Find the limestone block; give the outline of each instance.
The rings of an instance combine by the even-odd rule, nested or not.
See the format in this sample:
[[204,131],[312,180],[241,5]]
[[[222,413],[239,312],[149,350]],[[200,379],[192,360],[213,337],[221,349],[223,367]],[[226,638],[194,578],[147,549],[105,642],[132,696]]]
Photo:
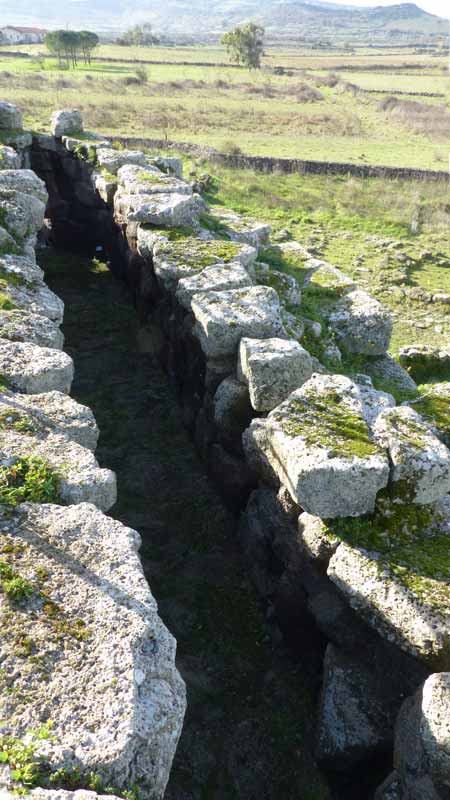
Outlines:
[[41,201],[45,205],[48,200],[48,193],[44,181],[37,176],[35,172],[29,169],[10,169],[0,171],[0,192],[7,190],[22,193],[26,195],[30,195]]
[[436,436],[448,447],[450,447],[450,382],[429,383],[419,397],[403,405],[409,405],[418,412],[431,428]]
[[156,156],[154,157],[147,157],[149,165],[154,166],[167,174],[176,176],[177,178],[182,179],[183,175],[183,163],[182,159],[176,157],[162,156]]
[[44,271],[37,265],[35,260],[32,257],[10,254],[0,256],[0,273],[6,273],[6,279],[8,275],[31,282],[44,280]]
[[59,476],[59,492],[63,504],[73,504],[87,502],[92,503],[105,512],[116,502],[117,495],[115,474],[107,469],[101,469],[91,451],[60,434],[44,431],[18,431],[9,425],[7,416],[4,427],[0,428],[0,466],[11,465],[16,459],[26,456],[36,456],[46,462]]
[[166,193],[154,194],[127,194],[120,190],[116,193],[114,201],[115,214],[118,221],[131,221],[169,227],[176,227],[186,225],[192,225],[199,215],[205,208],[205,204],[199,195],[189,195],[177,193],[170,194]]
[[0,317],[0,339],[6,339],[12,341],[28,343],[31,345],[37,345],[44,348],[53,348],[58,350],[62,349],[64,342],[64,337],[58,326],[47,317],[22,310],[2,310]]
[[269,224],[245,217],[229,209],[212,207],[209,212],[216,222],[219,229],[218,233],[223,238],[246,243],[254,247],[258,250],[264,245],[269,243],[271,228]]
[[254,287],[247,289],[205,293],[196,295],[192,301],[192,311],[195,318],[194,333],[198,338],[206,357],[217,358],[231,355],[236,352],[241,338],[250,335],[260,338],[276,337],[283,333],[279,300],[275,291],[267,287]]
[[375,437],[381,446],[388,449],[391,465],[391,473],[390,478],[403,501],[421,504],[431,504],[450,491],[450,451],[434,434],[417,412],[406,406],[386,410],[380,414],[374,424]]
[[406,797],[416,800],[440,800],[448,796],[450,785],[450,672],[442,672],[431,675],[413,697],[404,702],[397,721],[394,756],[394,764]]
[[121,167],[126,164],[131,165],[146,166],[147,162],[147,158],[144,153],[140,151],[122,150],[117,150],[107,147],[99,147],[96,151],[98,165],[111,174],[116,175]]
[[191,195],[193,193],[191,185],[177,178],[167,175],[156,168],[125,164],[117,173],[119,185],[123,188],[124,193],[129,194],[141,194],[146,195],[150,194],[173,193]]
[[26,279],[22,279],[20,283],[10,283],[11,278],[6,271],[2,271],[0,267],[0,286],[3,277],[6,277],[6,285],[3,289],[2,293],[8,297],[14,308],[21,309],[35,315],[40,315],[48,318],[57,325],[61,324],[63,320],[64,308],[64,303],[57,295],[50,290],[42,280],[27,281]]
[[14,148],[4,145],[0,144],[0,170],[11,169],[20,169],[21,165],[21,158]]
[[389,741],[392,730],[386,700],[370,669],[361,661],[344,653],[333,645],[329,644],[325,653],[323,683],[318,715],[317,738],[315,752],[318,762],[324,767],[338,771],[350,769],[364,758],[375,755],[378,750]]
[[252,405],[255,410],[265,412],[270,411],[296,389],[300,388],[312,375],[312,363],[310,355],[298,342],[292,340],[278,339],[257,339],[243,338],[240,343],[238,365],[238,378],[248,385]]
[[365,292],[360,290],[354,290],[346,294],[335,306],[328,318],[330,326],[338,338],[338,342],[341,347],[349,352],[371,355],[380,355],[385,354],[389,346],[392,329],[392,318],[390,312],[386,309],[376,300]]
[[83,122],[81,114],[77,109],[63,109],[54,112],[51,118],[51,133],[56,138],[61,138],[65,135],[72,135],[77,134],[83,131]]
[[4,390],[0,392],[0,413],[2,417],[10,414],[13,422],[18,422],[29,426],[41,434],[51,432],[62,434],[73,441],[92,451],[96,449],[99,433],[98,427],[91,409],[77,402],[66,394],[56,391],[41,394],[27,395]]
[[429,379],[431,377],[437,377],[444,371],[450,367],[450,342],[443,342],[441,347],[437,347],[429,345],[420,345],[414,344],[400,349],[399,358],[400,364],[406,369],[413,379],[419,382]]
[[200,292],[219,291],[245,288],[252,285],[252,282],[247,271],[239,262],[231,262],[225,265],[219,265],[210,267],[203,270],[199,273],[186,278],[181,279],[178,283],[176,297],[179,303],[188,310],[191,308],[191,303],[194,296]]
[[447,669],[450,665],[450,652],[448,644],[448,628],[450,621],[450,611],[448,577],[449,571],[447,539],[450,529],[448,509],[433,513],[429,508],[420,510],[418,506],[399,506],[394,503],[372,516],[363,527],[350,525],[344,520],[332,526],[333,533],[343,539],[330,561],[327,574],[336,585],[354,611],[384,638],[435,669]]
[[[153,245],[153,261],[156,278],[167,291],[175,291],[179,279],[194,276],[208,267],[239,262],[243,267],[247,267],[256,258],[256,250],[248,245],[233,242],[213,241],[206,241],[193,237],[187,237],[177,241],[172,241],[162,238],[157,238]],[[138,243],[141,235],[138,231]]]
[[[266,449],[264,453],[281,481],[289,490],[294,501],[309,513],[322,517],[357,516],[370,513],[374,510],[376,495],[388,483],[389,467],[386,455],[371,438],[363,412],[363,406],[356,384],[344,376],[316,374],[273,410],[262,424],[266,429]],[[248,436],[252,439],[253,422]]]
[[225,445],[235,450],[238,444],[240,449],[240,441],[244,430],[251,421],[252,414],[247,387],[230,376],[220,383],[214,395],[214,421],[218,434],[219,440]]
[[68,355],[57,350],[38,346],[33,344],[0,340],[0,373],[12,388],[27,394],[35,394],[57,390],[67,394],[70,390],[74,371],[73,361]]
[[[0,188],[0,213],[2,217],[3,225],[10,234],[17,240],[23,239],[31,232],[38,232],[43,226],[45,214],[45,205],[41,200],[30,194],[9,189],[4,189]],[[0,170],[0,179],[2,174]]]
[[337,268],[327,262],[315,258],[307,259],[304,267],[310,271],[303,284],[312,286],[318,290],[322,289],[324,293],[333,294],[337,300],[342,296],[346,295],[356,289],[356,285],[354,281]]
[[117,182],[108,178],[103,174],[98,172],[92,173],[92,184],[102,200],[107,204],[112,205],[114,200],[114,196],[117,189]]
[[384,356],[376,357],[367,360],[362,369],[373,379],[388,385],[394,389],[401,392],[414,392],[418,389],[415,382],[405,369],[389,354],[385,354]]
[[13,253],[17,252],[18,248],[17,242],[5,228],[0,226],[0,252],[5,253]]
[[255,282],[260,285],[270,286],[276,290],[283,304],[290,305],[299,306],[301,302],[301,291],[297,281],[293,276],[271,268],[270,266],[261,262],[256,262],[253,267],[252,272]]
[[[0,714],[6,722],[1,734],[23,737],[29,730],[38,730],[49,715],[54,723],[50,739],[36,739],[37,754],[51,770],[79,771],[81,776],[98,775],[104,786],[115,786],[120,794],[138,784],[143,797],[153,800],[162,800],[181,728],[186,705],[184,685],[175,667],[176,643],[159,618],[156,604],[143,573],[138,554],[140,538],[137,532],[104,515],[92,504],[69,506],[23,504],[15,513],[2,513],[2,538],[21,548],[19,562],[13,565],[32,586],[35,593],[13,609],[3,595],[0,610],[8,619],[8,628],[17,625],[21,639],[29,639],[41,665],[50,664],[52,669],[37,669],[32,660],[18,656],[14,638],[3,640],[2,663],[15,692],[2,692],[0,699]],[[36,800],[95,800],[96,794],[83,792],[47,794],[36,791]],[[22,697],[30,692],[34,702],[24,704]]]
[[21,130],[23,126],[22,117],[22,113],[17,106],[5,101],[0,101],[0,129],[7,130]]

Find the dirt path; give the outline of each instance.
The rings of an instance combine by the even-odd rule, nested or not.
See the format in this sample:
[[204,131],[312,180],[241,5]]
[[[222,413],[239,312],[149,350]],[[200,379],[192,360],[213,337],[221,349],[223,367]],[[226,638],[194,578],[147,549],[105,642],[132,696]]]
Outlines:
[[49,285],[66,303],[65,324],[66,350],[75,360],[74,398],[92,407],[101,430],[97,456],[101,464],[117,472],[119,499],[111,514],[140,532],[143,539],[142,557],[146,573],[162,617],[178,641],[178,664],[188,686],[188,713],[165,800],[328,800],[330,795],[311,757],[314,708],[314,676],[305,641],[305,664],[294,664],[268,627],[247,578],[234,533],[235,523],[204,476],[202,467],[183,428],[173,392],[160,368],[137,349],[137,320],[124,289],[103,266],[83,257],[43,251],[40,257]]

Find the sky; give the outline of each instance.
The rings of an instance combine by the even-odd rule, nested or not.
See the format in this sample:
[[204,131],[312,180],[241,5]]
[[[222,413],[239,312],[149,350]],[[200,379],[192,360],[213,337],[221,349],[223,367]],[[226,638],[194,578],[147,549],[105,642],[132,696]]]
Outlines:
[[[450,7],[449,0],[411,0],[413,2],[424,10],[442,17],[450,17]],[[405,2],[405,0],[333,0],[333,2],[347,4],[352,4],[360,6],[370,6],[383,5],[383,6],[396,4],[396,2]]]

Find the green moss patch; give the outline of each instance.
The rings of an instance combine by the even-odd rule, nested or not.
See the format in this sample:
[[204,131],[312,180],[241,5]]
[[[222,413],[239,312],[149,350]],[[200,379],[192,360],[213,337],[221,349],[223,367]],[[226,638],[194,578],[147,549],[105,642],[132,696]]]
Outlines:
[[13,465],[0,467],[0,504],[14,507],[23,502],[48,503],[61,503],[59,491],[60,477],[45,461],[38,457],[32,456],[25,456],[18,459]]
[[[446,438],[450,439],[450,398],[449,394],[441,394],[436,391],[436,387],[432,387],[428,394],[424,394],[412,403],[412,407],[429,423],[443,433]],[[450,387],[447,385],[446,389],[449,393]]]
[[34,590],[32,584],[24,578],[6,561],[0,560],[0,591],[4,593],[9,599],[16,602],[24,600],[28,598],[32,595]]
[[330,451],[330,456],[349,458],[356,457],[364,458],[380,452],[376,444],[370,440],[367,426],[363,418],[351,411],[338,393],[331,391],[320,394],[320,398],[292,398],[283,408],[283,413],[276,417],[285,433],[293,437],[301,436],[309,447],[323,447]]
[[37,427],[33,420],[25,414],[13,408],[7,408],[0,412],[0,430],[13,430],[22,433],[31,433],[36,432]]
[[218,261],[230,262],[234,260],[242,250],[242,244],[234,242],[227,242],[215,240],[210,240],[206,241],[192,237],[179,241],[171,242],[160,247],[158,255],[165,255],[169,260],[186,265],[193,269],[202,269],[212,265]]

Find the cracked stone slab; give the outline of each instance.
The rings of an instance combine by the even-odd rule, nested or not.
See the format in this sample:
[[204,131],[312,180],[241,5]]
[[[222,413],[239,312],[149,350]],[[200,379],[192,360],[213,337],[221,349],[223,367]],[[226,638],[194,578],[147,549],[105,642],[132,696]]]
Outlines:
[[300,388],[312,375],[312,362],[310,354],[296,341],[276,338],[264,339],[243,338],[240,342],[238,364],[238,378],[248,385],[251,403],[254,410],[265,412],[270,411],[274,408],[296,389]]
[[206,209],[206,205],[199,195],[189,195],[177,193],[143,194],[128,194],[119,189],[116,193],[114,200],[115,215],[118,222],[137,222],[170,227],[175,227],[192,224],[197,218],[200,213]]
[[18,391],[28,394],[37,394],[54,390],[69,394],[74,372],[73,360],[64,352],[23,342],[12,342],[5,340],[0,340],[0,373],[12,387]]
[[4,427],[0,431],[0,466],[10,465],[18,458],[25,456],[36,456],[44,460],[59,475],[59,492],[62,502],[67,505],[87,502],[92,503],[102,510],[107,512],[117,500],[116,477],[112,470],[100,468],[92,452],[63,435],[51,432],[19,432]]
[[[84,503],[70,507],[24,504],[11,513],[1,513],[2,539],[15,544],[21,555],[13,565],[35,590],[30,597],[12,610],[4,594],[0,596],[0,614],[9,616],[8,630],[16,626],[22,637],[28,637],[44,668],[38,670],[29,660],[18,657],[14,638],[2,637],[2,665],[16,691],[0,695],[0,714],[8,722],[1,732],[19,738],[36,729],[50,716],[54,723],[51,738],[37,740],[37,753],[52,769],[79,770],[81,775],[98,774],[104,786],[115,786],[120,793],[138,784],[143,797],[149,800],[162,800],[181,728],[186,705],[184,684],[175,667],[176,643],[159,618],[157,606],[144,576],[138,553],[140,542],[139,534],[100,512],[94,505]],[[97,795],[75,792],[72,800],[90,800]],[[55,790],[52,800],[68,800],[68,794]],[[33,702],[25,703],[21,698],[24,694],[33,696]]]
[[225,265],[219,265],[210,267],[203,270],[198,274],[180,280],[177,287],[176,296],[179,303],[185,308],[189,310],[191,307],[192,300],[196,294],[203,292],[241,289],[252,285],[251,279],[245,268],[238,262],[231,262]]
[[434,434],[418,413],[408,406],[402,406],[385,411],[377,417],[373,428],[376,439],[381,446],[388,449],[391,465],[390,480],[404,501],[422,504],[431,504],[450,492],[450,451]]
[[146,195],[150,194],[173,193],[189,195],[194,194],[191,185],[173,176],[168,175],[154,167],[143,167],[135,165],[125,164],[117,173],[119,185],[123,188],[124,193],[129,194],[142,194]]
[[156,241],[153,240],[153,261],[156,278],[167,291],[175,291],[179,279],[193,277],[203,270],[209,267],[237,262],[246,268],[253,262],[256,256],[256,250],[248,245],[235,242],[227,242],[215,240],[204,240],[193,237],[187,237],[177,241],[171,241],[167,238],[157,237]]
[[0,339],[6,339],[12,341],[27,343],[53,349],[62,350],[64,342],[64,336],[58,326],[47,317],[37,314],[30,313],[24,310],[15,309],[13,310],[2,310],[0,316]]
[[99,430],[92,412],[90,408],[77,402],[66,394],[56,391],[41,394],[29,395],[15,393],[7,390],[0,392],[0,414],[3,416],[11,411],[14,420],[17,416],[21,419],[29,420],[38,433],[44,433],[53,432],[64,435],[69,439],[94,452],[96,448],[99,434]]
[[310,514],[326,518],[359,516],[373,512],[377,493],[388,484],[389,466],[387,456],[373,440],[364,415],[364,407],[357,384],[343,376],[314,374],[311,379],[273,410],[265,420],[254,420],[244,436],[244,445],[252,460],[252,450],[262,448],[265,459],[289,491],[294,501]]
[[209,358],[220,358],[232,355],[236,352],[241,338],[250,335],[260,338],[269,338],[284,335],[280,312],[279,298],[274,290],[268,287],[254,287],[247,289],[204,293],[195,295],[192,301],[192,311],[195,318],[194,333],[198,338],[204,353]]

